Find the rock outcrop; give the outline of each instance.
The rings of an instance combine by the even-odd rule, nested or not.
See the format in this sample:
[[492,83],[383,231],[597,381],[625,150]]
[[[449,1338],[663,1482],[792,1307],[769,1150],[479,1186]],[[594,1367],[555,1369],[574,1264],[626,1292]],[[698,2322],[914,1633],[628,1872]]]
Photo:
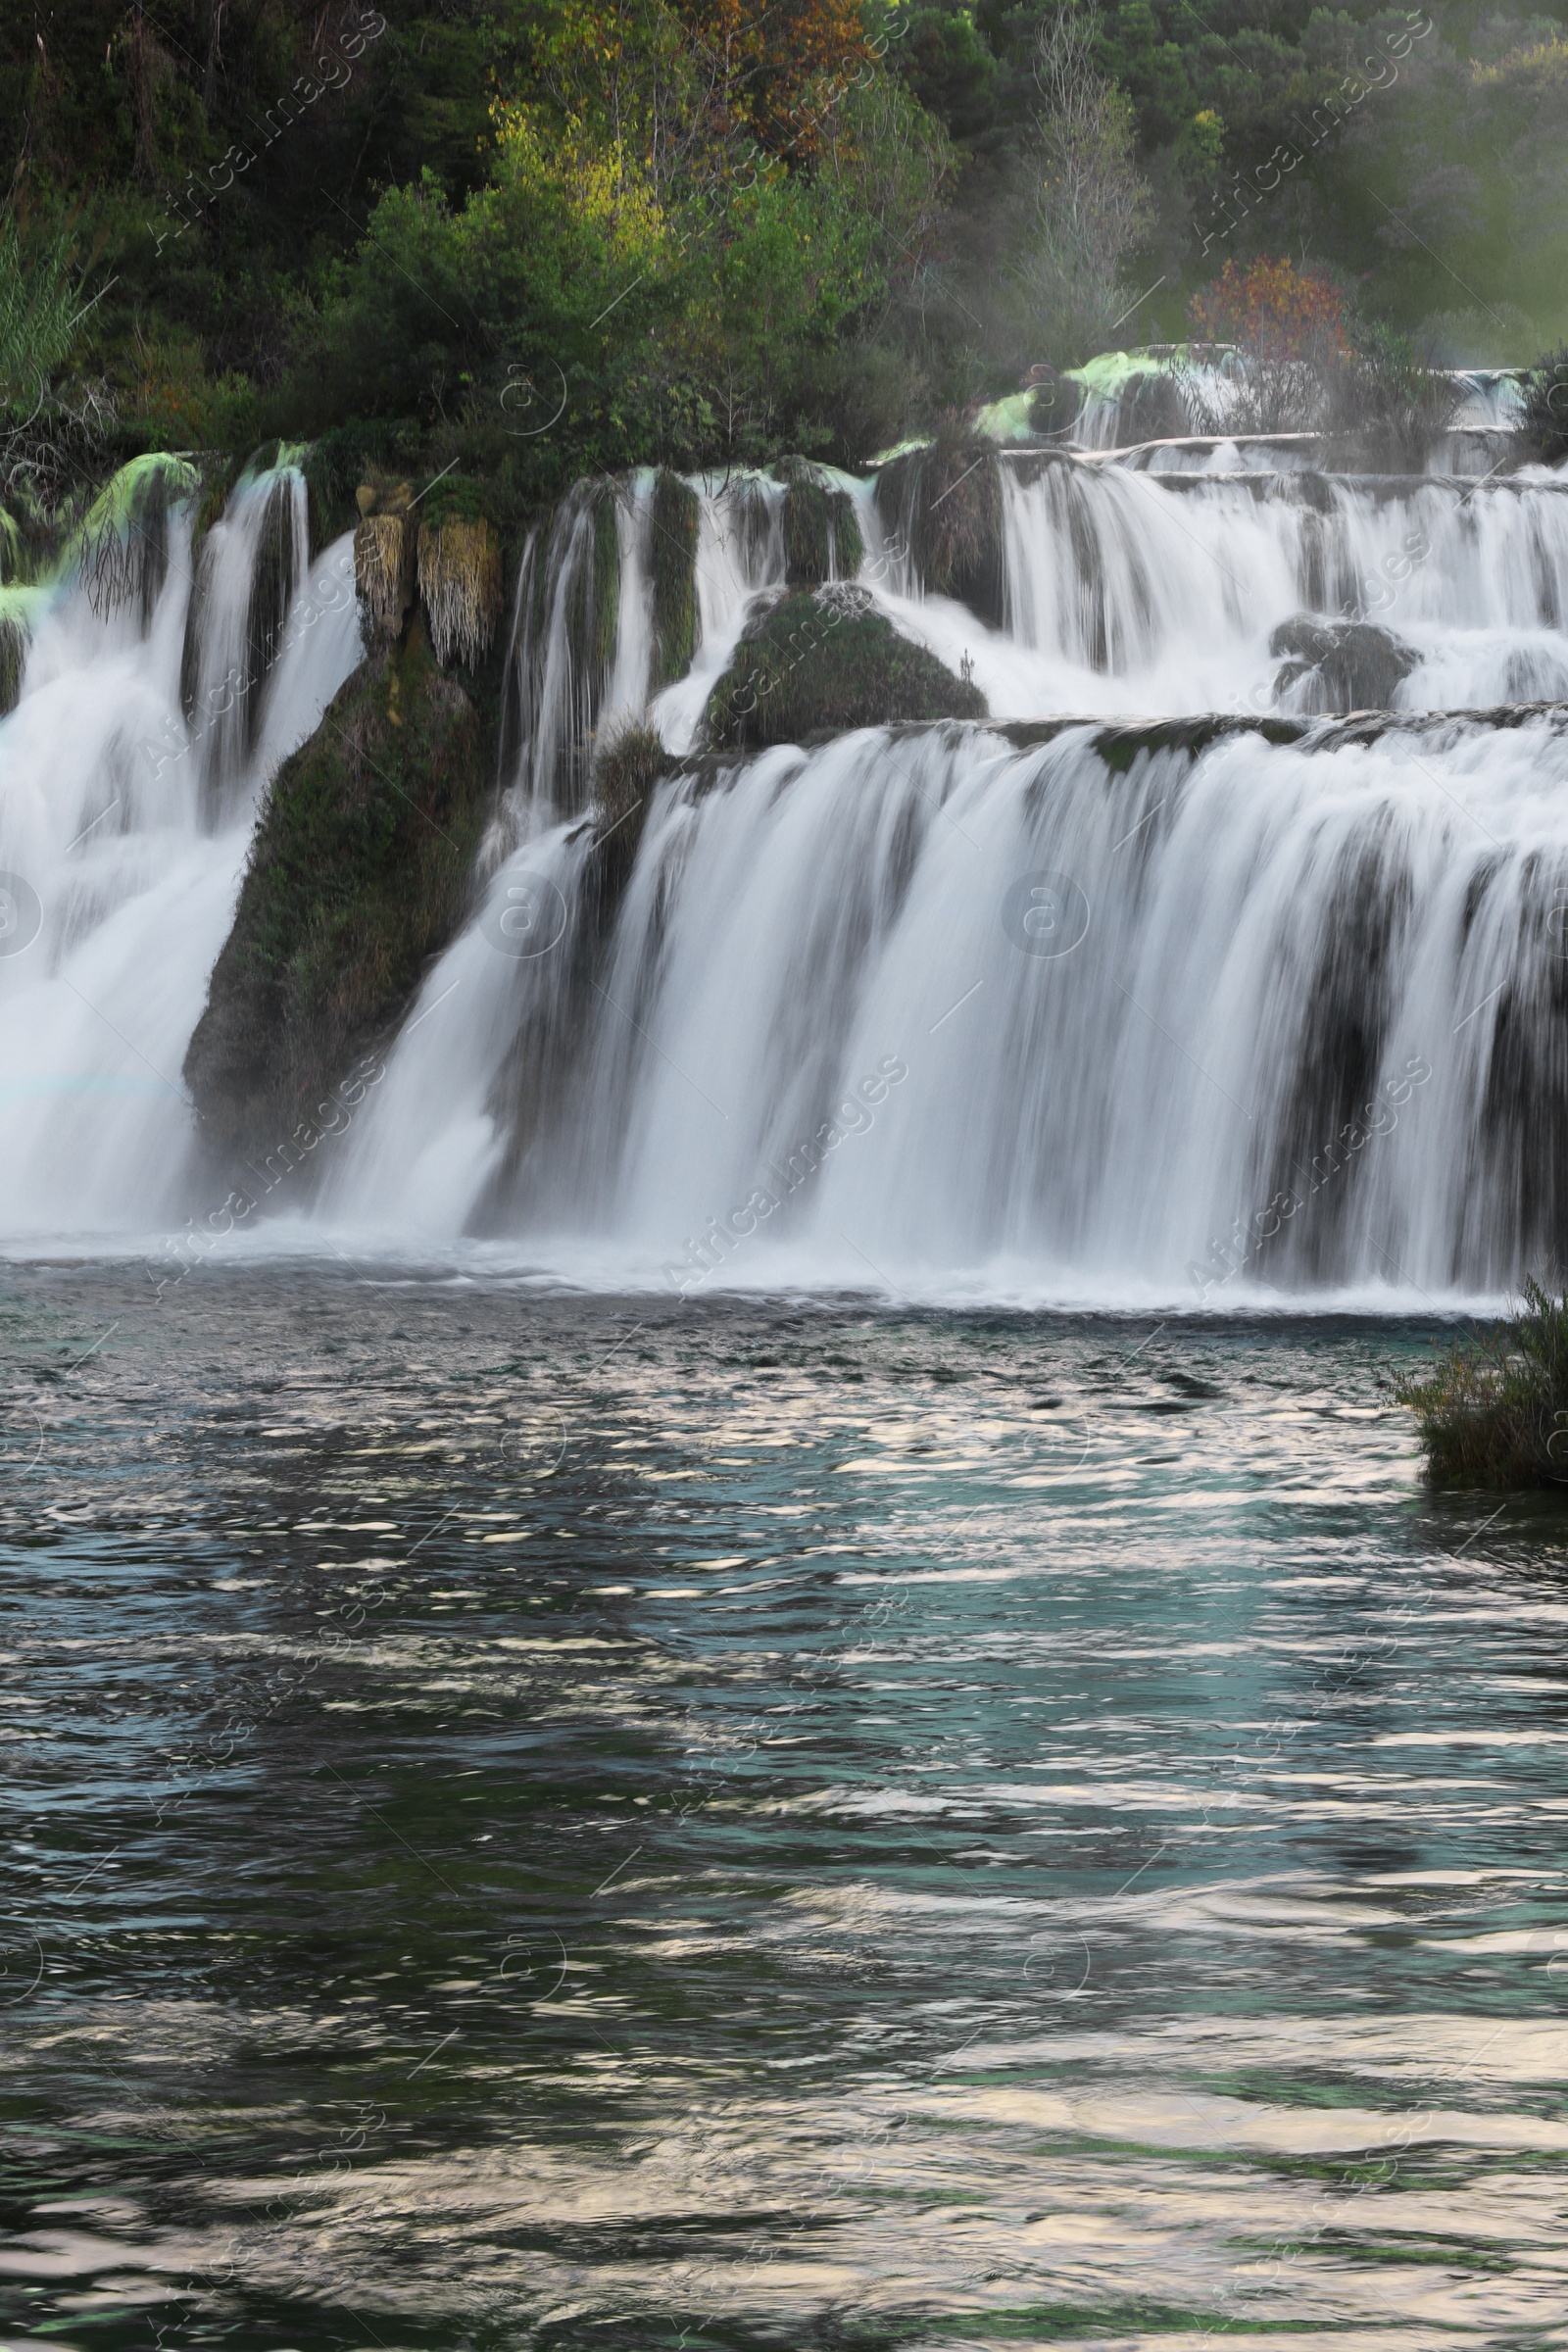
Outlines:
[[204,1133],[225,1158],[265,1157],[291,1135],[356,1058],[390,1036],[416,988],[424,964],[451,937],[463,909],[493,768],[486,728],[471,695],[439,668],[417,616],[404,643],[378,646],[339,692],[313,737],[278,769],[257,829],[232,928],[219,958],[183,1068]]
[[986,700],[970,679],[956,676],[930,652],[902,636],[878,611],[866,591],[839,584],[810,593],[788,594],[748,624],[730,667],[711,694],[705,716],[706,739],[713,749],[750,749],[875,724],[987,716]]
[[1270,656],[1284,659],[1275,680],[1275,700],[1298,714],[1309,715],[1394,709],[1396,689],[1417,663],[1417,653],[1392,632],[1378,624],[1356,620],[1325,621],[1301,612],[1276,627],[1269,640]]

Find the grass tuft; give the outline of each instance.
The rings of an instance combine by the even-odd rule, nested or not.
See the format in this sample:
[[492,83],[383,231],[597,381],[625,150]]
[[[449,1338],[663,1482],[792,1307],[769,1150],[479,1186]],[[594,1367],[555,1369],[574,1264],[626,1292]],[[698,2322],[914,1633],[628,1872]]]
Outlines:
[[1440,1485],[1514,1490],[1568,1482],[1568,1290],[1556,1295],[1532,1278],[1525,1281],[1522,1304],[1495,1330],[1445,1348],[1430,1372],[1399,1374],[1393,1383],[1395,1397],[1416,1414],[1430,1477]]

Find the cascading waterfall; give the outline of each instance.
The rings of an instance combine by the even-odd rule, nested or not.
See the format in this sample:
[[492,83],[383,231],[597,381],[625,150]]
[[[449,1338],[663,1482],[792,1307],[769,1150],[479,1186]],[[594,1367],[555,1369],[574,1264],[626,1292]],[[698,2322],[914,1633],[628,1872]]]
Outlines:
[[34,630],[16,710],[0,726],[0,867],[7,874],[0,955],[0,1085],[8,1148],[0,1163],[0,1234],[141,1232],[185,1213],[195,1139],[179,1068],[231,915],[259,789],[279,760],[314,730],[327,702],[360,659],[360,623],[347,538],[308,568],[303,482],[288,468],[242,484],[209,536],[192,575],[190,504],[170,515],[167,565],[146,618],[136,598],[97,610],[79,582],[63,584]]
[[[860,734],[811,754],[773,752],[706,791],[687,779],[664,788],[577,1030],[572,1083],[531,1134],[501,1223],[564,1270],[692,1291],[718,1283],[871,1286],[907,1294],[1225,1303],[1265,1290],[1437,1298],[1496,1290],[1568,1241],[1568,822],[1559,788],[1568,744],[1558,721],[1501,731],[1469,727],[1298,749],[1235,733],[1200,753],[1142,753],[1126,774],[1109,774],[1087,728],[1022,754],[980,727]],[[509,1027],[475,1022],[449,982],[475,976],[493,1006],[503,986],[481,923],[431,977],[428,1021],[397,1055],[329,1213],[357,1230],[405,1209],[415,1168],[421,1229],[455,1238],[493,1219],[510,1111],[498,1082]],[[429,1073],[439,1071],[446,1111],[432,1128]]]
[[[723,1283],[879,1286],[905,1295],[1221,1303],[1256,1297],[1439,1299],[1495,1292],[1568,1246],[1568,1046],[1567,722],[1561,713],[1467,719],[1499,704],[1568,702],[1568,482],[1540,468],[1497,481],[1325,477],[1283,449],[1161,469],[1033,453],[999,457],[1004,625],[925,589],[867,483],[840,477],[862,532],[864,596],[956,669],[967,661],[998,720],[1058,722],[1033,741],[984,724],[867,730],[813,749],[709,758],[615,815],[596,806],[596,749],[638,718],[686,756],[750,612],[785,586],[784,483],[759,475],[579,485],[523,556],[513,620],[501,799],[463,930],[423,977],[380,1082],[322,1171],[318,1223],[374,1248],[482,1243],[543,1270],[691,1292]],[[330,571],[304,580],[302,494],[289,473],[243,485],[208,541],[192,601],[188,507],[171,513],[168,571],[146,615],[62,594],[33,636],[20,708],[0,728],[0,863],[26,878],[42,909],[36,942],[0,959],[0,1073],[17,1144],[0,1178],[0,1224],[9,1233],[146,1226],[191,1179],[191,1125],[176,1077],[232,902],[257,789],[360,656],[353,598],[307,638],[294,625]],[[1298,615],[1378,622],[1402,648],[1383,722],[1317,720],[1261,734],[1252,721],[1315,706],[1268,642]],[[1152,721],[1230,711],[1236,723],[1104,735],[1088,713]],[[691,602],[670,619],[677,522]]]
[[[547,537],[530,539],[522,559],[510,662],[506,763],[513,791],[533,825],[546,824],[584,806],[596,738],[612,734],[617,722],[642,714],[649,699],[654,653],[653,579],[658,554],[653,473],[645,470],[625,485],[579,483],[558,509]],[[679,750],[690,748],[707,696],[731,656],[753,595],[785,577],[779,520],[783,486],[754,473],[700,481],[695,566],[697,651],[687,673],[664,691],[658,710],[666,740]]]
[[204,541],[189,586],[180,670],[180,702],[191,757],[196,759],[204,797],[217,815],[232,792],[243,789],[246,765],[259,741],[266,700],[263,690],[279,652],[290,607],[305,583],[309,534],[305,482],[295,467],[243,479]]
[[1294,473],[1220,479],[1025,460],[1002,467],[1009,633],[982,635],[965,612],[914,612],[908,618],[948,660],[961,639],[994,709],[1017,716],[1110,709],[1148,713],[1274,707],[1270,631],[1297,612],[1354,613],[1394,630],[1418,656],[1396,707],[1445,709],[1568,698],[1568,484],[1550,479],[1486,486],[1417,480],[1375,482]]

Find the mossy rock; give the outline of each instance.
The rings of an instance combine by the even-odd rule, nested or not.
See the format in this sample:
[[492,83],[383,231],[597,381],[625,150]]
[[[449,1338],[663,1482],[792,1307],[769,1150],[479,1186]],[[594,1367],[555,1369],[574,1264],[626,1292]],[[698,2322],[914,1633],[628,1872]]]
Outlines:
[[878,475],[875,496],[886,529],[903,535],[926,591],[959,600],[992,627],[1004,625],[1005,575],[1000,468],[995,448],[987,442],[940,441],[892,461]]
[[1033,372],[1029,417],[1030,430],[1039,435],[1061,434],[1071,429],[1083,407],[1083,387],[1075,377],[1043,366]]
[[700,509],[697,493],[675,474],[662,468],[656,477],[652,493],[650,561],[653,610],[653,683],[656,691],[671,683],[689,671],[696,648],[696,561]]
[[192,555],[198,556],[208,533],[216,522],[221,518],[238,472],[236,462],[219,454],[200,459],[201,490],[192,526]]
[[0,719],[15,710],[20,697],[21,683],[31,632],[15,616],[0,610]]
[[617,634],[620,564],[617,507],[622,493],[615,480],[607,478],[587,489],[593,538],[591,563],[584,567],[582,592],[567,612],[567,627],[574,663],[596,679],[607,678],[612,664]]
[[125,604],[135,604],[142,630],[147,628],[169,571],[169,521],[174,506],[198,498],[202,481],[197,467],[185,459],[166,453],[148,453],[122,466],[94,502],[66,551],[65,567],[77,573],[94,611],[104,614]]
[[748,625],[730,668],[711,693],[705,715],[706,740],[714,748],[747,749],[799,740],[808,735],[888,723],[986,717],[988,705],[971,681],[956,676],[933,654],[901,635],[860,590],[839,587],[808,594],[788,595]]
[[0,584],[0,718],[17,707],[26,658],[37,620],[49,602],[49,591],[33,586]]
[[214,969],[206,1006],[187,1053],[184,1073],[207,1138],[225,1152],[266,1156],[307,1119],[354,1058],[388,1038],[416,988],[423,964],[450,940],[462,910],[492,772],[489,735],[471,696],[438,668],[417,616],[403,645],[379,650],[342,688],[310,740],[279,767],[258,825],[231,931]]
[[602,906],[616,907],[633,865],[654,792],[661,781],[681,765],[651,727],[634,721],[623,726],[596,749],[590,783],[595,815],[596,876]]
[[786,486],[782,520],[787,581],[792,586],[813,586],[835,579],[854,579],[864,556],[863,539],[852,500],[846,492],[830,483],[803,459],[788,459],[776,470]]
[[1293,689],[1297,709],[1304,714],[1341,713],[1393,709],[1395,694],[1420,659],[1414,649],[1381,624],[1351,620],[1324,621],[1304,612],[1276,626],[1269,639],[1269,654],[1282,662],[1273,686],[1277,697]]

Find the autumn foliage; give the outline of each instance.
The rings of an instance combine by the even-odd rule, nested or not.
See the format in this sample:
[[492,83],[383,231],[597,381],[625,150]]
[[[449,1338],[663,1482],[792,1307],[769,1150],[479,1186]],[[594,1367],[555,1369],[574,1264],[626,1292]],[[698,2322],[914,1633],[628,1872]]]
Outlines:
[[723,112],[735,127],[745,129],[766,153],[799,158],[816,152],[824,115],[842,95],[849,81],[872,61],[863,16],[858,0],[769,0],[760,7],[750,0],[687,0],[678,10],[695,49],[710,66]]
[[1291,260],[1260,259],[1242,270],[1230,259],[1219,278],[1196,294],[1189,309],[1193,331],[1203,340],[1235,343],[1259,360],[1285,362],[1348,358],[1351,346],[1343,296],[1330,278],[1312,271],[1298,271]]

